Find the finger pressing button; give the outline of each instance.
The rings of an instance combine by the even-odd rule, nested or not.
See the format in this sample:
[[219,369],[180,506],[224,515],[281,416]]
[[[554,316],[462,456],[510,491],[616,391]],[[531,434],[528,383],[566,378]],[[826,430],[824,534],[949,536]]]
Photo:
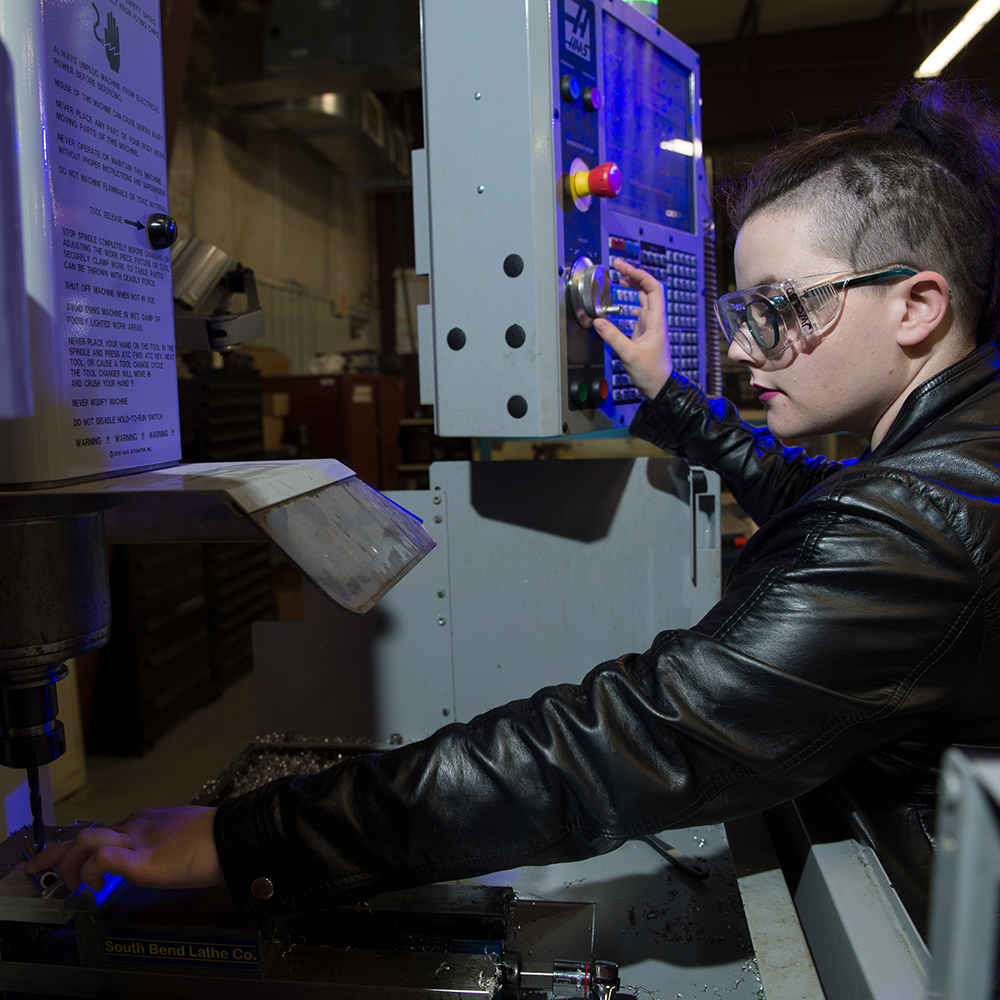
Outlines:
[[262,877],[258,877],[252,882],[251,889],[251,893],[255,899],[262,902],[271,899],[274,893],[274,888],[270,879]]

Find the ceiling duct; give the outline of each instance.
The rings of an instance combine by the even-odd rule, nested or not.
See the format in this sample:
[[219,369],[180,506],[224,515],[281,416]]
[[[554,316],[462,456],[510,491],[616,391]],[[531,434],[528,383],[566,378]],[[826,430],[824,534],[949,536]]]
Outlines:
[[287,129],[311,144],[354,181],[398,182],[409,177],[410,147],[404,131],[392,122],[389,113],[375,93],[412,91],[421,87],[419,0],[286,0],[267,4],[263,44],[263,77],[207,87],[208,94],[222,114],[236,114],[250,130]]
[[383,103],[370,91],[353,92],[327,92],[281,103],[267,103],[244,109],[240,114],[247,127],[254,129],[288,129],[315,147],[353,180],[409,177],[409,146],[402,130],[391,122]]

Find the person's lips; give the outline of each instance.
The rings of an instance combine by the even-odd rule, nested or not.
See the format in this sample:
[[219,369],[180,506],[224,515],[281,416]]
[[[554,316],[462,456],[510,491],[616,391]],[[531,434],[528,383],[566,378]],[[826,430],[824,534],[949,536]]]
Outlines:
[[770,388],[752,383],[752,388],[757,391],[759,400],[762,403],[770,401],[780,395],[780,390]]

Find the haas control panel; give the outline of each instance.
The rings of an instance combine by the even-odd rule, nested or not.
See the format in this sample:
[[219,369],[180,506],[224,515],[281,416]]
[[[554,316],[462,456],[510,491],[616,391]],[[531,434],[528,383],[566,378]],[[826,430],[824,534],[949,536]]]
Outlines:
[[674,367],[696,383],[706,384],[706,245],[711,253],[711,217],[702,156],[698,59],[693,51],[622,0],[529,0],[523,5],[469,5],[453,0],[422,0],[425,148],[413,153],[414,208],[418,272],[430,275],[430,304],[417,309],[422,400],[434,404],[438,434],[495,437],[557,436],[627,426],[642,399],[619,361],[593,329],[594,318],[607,317],[629,336],[636,332],[639,294],[622,283],[611,262],[620,257],[651,272],[665,288]]

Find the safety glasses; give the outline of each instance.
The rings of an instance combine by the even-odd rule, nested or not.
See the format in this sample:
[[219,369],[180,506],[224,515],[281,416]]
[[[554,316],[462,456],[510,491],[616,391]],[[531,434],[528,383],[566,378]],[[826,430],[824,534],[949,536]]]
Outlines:
[[724,334],[730,343],[735,341],[747,354],[762,353],[767,360],[779,356],[796,340],[823,332],[834,323],[842,310],[847,288],[916,275],[916,271],[902,265],[888,265],[876,270],[804,277],[737,291],[721,296],[715,304],[715,311]]

